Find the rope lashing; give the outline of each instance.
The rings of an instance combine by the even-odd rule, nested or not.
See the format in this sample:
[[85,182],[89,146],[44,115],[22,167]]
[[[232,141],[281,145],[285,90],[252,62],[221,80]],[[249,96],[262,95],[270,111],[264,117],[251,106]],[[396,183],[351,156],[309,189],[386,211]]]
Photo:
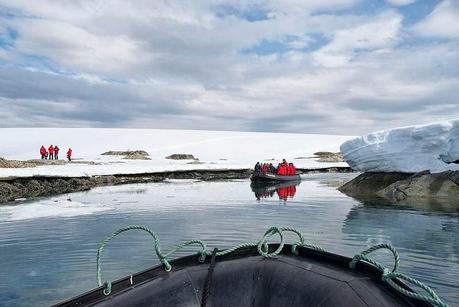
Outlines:
[[218,250],[219,249],[215,248],[212,253],[209,267],[207,276],[205,281],[202,299],[201,302],[201,307],[206,307],[208,300],[209,297],[211,293],[211,290],[213,278],[213,272],[216,264],[215,260]]
[[[131,230],[142,230],[148,233],[153,238],[154,246],[154,250],[159,260],[167,272],[171,271],[172,267],[167,259],[173,254],[183,248],[190,245],[200,245],[201,249],[198,253],[200,262],[204,262],[207,256],[219,257],[227,255],[244,248],[256,248],[258,253],[265,258],[272,258],[280,254],[285,246],[284,239],[284,233],[289,232],[296,234],[300,239],[292,245],[292,254],[298,255],[297,246],[304,247],[318,251],[326,252],[326,250],[318,246],[305,242],[304,236],[298,230],[288,227],[272,227],[267,230],[259,241],[255,243],[243,243],[225,250],[210,252],[203,241],[199,240],[190,240],[178,245],[166,254],[161,253],[159,238],[154,232],[143,226],[134,225],[125,227],[118,230],[104,240],[99,247],[97,253],[97,281],[99,286],[105,285],[103,292],[106,295],[110,295],[112,288],[112,284],[108,281],[102,284],[101,271],[101,257],[103,249],[113,238],[122,233]],[[371,247],[354,256],[348,266],[353,269],[359,261],[364,261],[371,264],[379,269],[382,273],[382,280],[389,285],[395,290],[408,297],[427,302],[439,307],[448,307],[431,288],[417,280],[401,273],[397,272],[400,264],[400,258],[398,253],[395,248],[388,244],[379,244]],[[390,251],[394,257],[394,265],[391,271],[380,263],[367,256],[373,252],[381,249],[386,249]],[[429,295],[424,295],[404,289],[395,282],[394,279],[405,281],[424,290]],[[277,234],[280,239],[278,248],[270,253],[268,249],[268,239]]]
[[379,263],[366,256],[367,255],[377,250],[381,249],[385,249],[390,250],[394,257],[394,266],[392,270],[392,272],[393,272],[397,271],[399,267],[400,259],[399,255],[395,248],[388,244],[377,244],[363,251],[359,254],[355,255],[349,265],[351,267],[350,268],[354,269],[357,262],[361,260],[363,260],[367,262],[372,264],[377,267],[382,271],[386,268]]
[[[350,269],[354,269],[357,263],[362,260],[375,266],[382,272],[381,279],[395,290],[408,297],[431,303],[432,305],[440,307],[448,307],[431,288],[419,281],[406,275],[397,272],[400,264],[400,258],[398,253],[395,248],[388,244],[379,244],[369,248],[354,256],[349,264]],[[391,271],[380,263],[368,257],[367,255],[379,249],[387,249],[394,255],[394,266]],[[394,278],[401,280],[416,286],[424,290],[429,295],[425,295],[404,289],[393,280]]]
[[[206,245],[202,241],[198,240],[192,240],[185,242],[174,249],[168,253],[162,254],[160,247],[160,243],[159,239],[155,233],[147,227],[136,225],[132,225],[120,229],[115,232],[104,240],[99,247],[97,253],[97,278],[98,286],[102,286],[103,284],[101,276],[101,256],[104,248],[113,238],[122,233],[127,231],[134,230],[141,230],[146,232],[153,238],[154,242],[154,248],[156,255],[159,260],[164,266],[165,270],[169,272],[172,268],[170,264],[167,259],[168,256],[185,247],[189,245],[196,244],[201,245],[202,249],[199,254],[200,254],[200,261],[203,262],[207,253]],[[111,282],[105,281],[106,289],[104,290],[104,294],[109,295],[111,292]]]

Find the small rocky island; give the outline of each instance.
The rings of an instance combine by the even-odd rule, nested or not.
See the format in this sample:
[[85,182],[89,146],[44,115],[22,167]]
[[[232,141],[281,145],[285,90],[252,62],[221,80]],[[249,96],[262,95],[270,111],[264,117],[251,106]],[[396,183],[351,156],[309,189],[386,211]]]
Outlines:
[[352,197],[362,201],[379,199],[384,202],[394,204],[409,205],[413,203],[459,207],[459,134],[459,119],[436,124],[399,128],[386,131],[380,131],[350,140],[342,144],[341,149],[344,159],[353,169],[364,173],[340,187],[340,191]]

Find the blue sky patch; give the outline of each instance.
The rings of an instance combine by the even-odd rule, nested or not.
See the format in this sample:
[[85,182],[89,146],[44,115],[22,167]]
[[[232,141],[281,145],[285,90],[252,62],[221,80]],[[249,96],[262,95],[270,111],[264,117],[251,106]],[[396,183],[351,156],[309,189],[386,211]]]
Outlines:
[[220,5],[215,7],[214,8],[214,12],[218,17],[223,18],[229,16],[234,16],[246,20],[250,22],[255,22],[269,19],[266,11],[254,7],[249,9],[244,10],[233,6],[227,5]]
[[274,54],[282,54],[293,50],[303,52],[312,52],[319,49],[325,45],[331,40],[321,33],[311,33],[313,34],[308,34],[305,38],[297,36],[292,35],[286,36],[280,40],[263,40],[257,44],[247,49],[241,51],[242,54],[255,54],[263,56]]
[[14,43],[16,39],[18,36],[18,32],[15,30],[9,27],[8,26],[5,33],[0,33],[0,48],[2,48],[8,50],[14,48]]

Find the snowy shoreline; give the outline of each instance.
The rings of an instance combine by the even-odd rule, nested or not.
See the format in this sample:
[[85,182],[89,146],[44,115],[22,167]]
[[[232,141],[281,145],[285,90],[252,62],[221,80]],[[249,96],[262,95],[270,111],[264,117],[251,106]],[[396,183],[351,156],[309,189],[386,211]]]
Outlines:
[[[0,168],[0,202],[26,197],[31,197],[65,193],[89,189],[96,186],[129,183],[159,181],[169,178],[192,179],[202,180],[248,178],[253,167],[256,162],[277,164],[284,159],[295,164],[298,170],[305,172],[350,171],[348,164],[344,162],[320,162],[316,152],[325,152],[336,153],[343,142],[352,138],[351,136],[244,132],[176,130],[158,129],[109,129],[87,128],[1,128],[2,144],[0,151],[0,157],[10,160],[17,160],[18,164],[24,163],[26,167]],[[74,153],[74,162],[65,162],[61,160],[57,163],[50,161],[32,161],[36,167],[28,167],[31,159],[36,159],[41,145],[47,147],[52,144],[59,146],[64,154],[70,146]],[[148,160],[130,160],[118,155],[101,155],[109,151],[126,151],[129,150],[141,150],[148,153]],[[175,154],[191,154],[198,159],[173,160],[166,158]]]
[[[61,165],[46,165],[30,168],[0,168],[0,178],[10,177],[55,176],[76,177],[142,173],[204,169],[250,169],[257,161],[276,164],[284,158],[293,163],[299,168],[348,167],[346,162],[320,162],[313,154],[320,151],[338,152],[341,144],[353,136],[243,132],[178,130],[156,129],[109,129],[87,128],[2,128],[0,132],[2,136],[2,145],[0,149],[0,157],[11,160],[28,160],[37,158],[40,146],[59,145],[63,154],[69,146],[73,149],[75,162]],[[150,160],[126,160],[119,156],[100,155],[111,150],[130,150],[143,150],[148,152]],[[170,160],[165,158],[173,154],[192,154],[200,160]]]

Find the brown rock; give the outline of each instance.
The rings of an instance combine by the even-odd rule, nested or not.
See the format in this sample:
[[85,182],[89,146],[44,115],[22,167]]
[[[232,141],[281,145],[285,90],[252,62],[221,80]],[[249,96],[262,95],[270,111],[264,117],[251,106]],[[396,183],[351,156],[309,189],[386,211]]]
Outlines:
[[313,154],[319,158],[317,161],[320,162],[327,162],[331,163],[336,162],[344,162],[342,154],[338,152],[339,153],[327,152],[317,152]]
[[191,154],[174,154],[167,156],[166,159],[179,160],[199,160],[199,159],[195,157]]

